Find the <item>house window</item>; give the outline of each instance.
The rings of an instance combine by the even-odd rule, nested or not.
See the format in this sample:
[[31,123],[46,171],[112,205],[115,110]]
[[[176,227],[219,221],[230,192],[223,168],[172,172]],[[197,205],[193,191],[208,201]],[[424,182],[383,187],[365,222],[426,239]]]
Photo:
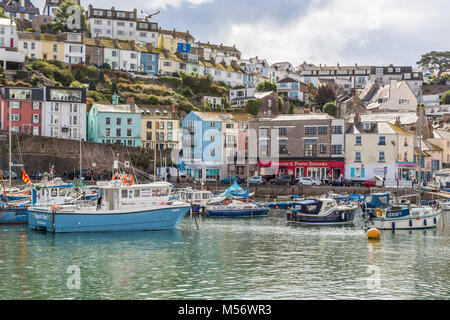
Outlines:
[[320,145],[320,153],[323,154],[327,153],[327,145]]
[[329,129],[325,126],[321,126],[320,128],[319,126],[319,134],[327,134],[327,129]]
[[287,140],[283,139],[279,140],[279,153],[282,154],[288,154],[287,144]]
[[127,129],[127,137],[131,137],[132,135],[132,129]]
[[41,105],[40,102],[33,102],[33,107],[32,105],[33,110],[39,110]]
[[152,129],[152,121],[147,121],[147,129]]
[[401,105],[405,105],[409,104],[409,100],[407,99],[399,99],[399,104]]
[[384,136],[380,136],[379,138],[379,142],[378,145],[386,145],[386,140]]
[[127,125],[132,125],[132,118],[127,118]]
[[361,152],[355,152],[355,162],[361,162]]
[[343,149],[342,145],[332,145],[332,154],[335,155],[341,155],[343,151]]
[[385,162],[385,152],[379,152],[378,162]]
[[313,157],[317,156],[317,141],[313,139],[305,139],[304,144],[305,142],[304,153],[305,157]]
[[107,117],[105,120],[106,125],[110,125],[111,123],[111,118]]
[[168,122],[167,124],[167,128],[168,130],[172,130],[173,129],[172,124],[172,122]]
[[152,132],[151,131],[146,133],[147,139],[148,140],[152,140]]
[[210,128],[215,128],[215,122],[210,122]]
[[305,127],[305,134],[308,135],[316,134],[316,127]]
[[169,141],[173,141],[172,134],[170,131],[168,134],[167,132],[167,140]]
[[121,136],[121,129],[119,128],[117,129],[116,130],[116,136],[119,137]]
[[361,145],[362,143],[362,137],[360,136],[356,136],[355,139],[356,139],[355,144],[356,145]]
[[287,128],[279,128],[279,136],[287,136]]
[[12,109],[20,109],[20,102],[16,101],[12,102],[9,102],[9,108]]
[[110,137],[110,128],[106,128],[105,131],[105,135],[106,137]]
[[342,134],[343,132],[342,126],[333,126],[332,129],[332,133],[335,134]]
[[121,125],[121,118],[117,118],[116,120],[116,124],[119,125]]

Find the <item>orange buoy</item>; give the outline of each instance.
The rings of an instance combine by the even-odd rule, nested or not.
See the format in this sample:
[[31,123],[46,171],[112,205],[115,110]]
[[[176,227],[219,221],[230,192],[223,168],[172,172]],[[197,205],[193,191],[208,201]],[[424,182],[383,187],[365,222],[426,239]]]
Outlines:
[[367,231],[367,235],[368,239],[380,239],[380,236],[381,234],[379,230],[375,228],[373,228]]

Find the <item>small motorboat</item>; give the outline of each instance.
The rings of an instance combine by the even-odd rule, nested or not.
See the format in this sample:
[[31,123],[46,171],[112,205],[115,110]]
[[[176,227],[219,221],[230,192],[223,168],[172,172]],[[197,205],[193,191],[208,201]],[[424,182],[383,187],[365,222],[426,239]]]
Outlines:
[[287,219],[290,223],[310,225],[344,225],[353,224],[354,219],[359,206],[355,203],[349,204],[338,204],[335,199],[327,198],[322,198],[320,199],[309,199],[296,203],[293,208],[287,215]]
[[224,205],[210,205],[206,206],[204,212],[204,216],[209,217],[257,217],[266,216],[270,212],[270,208],[263,205],[259,205],[255,203],[249,202],[244,202],[237,200],[233,200],[228,203]]
[[410,203],[392,203],[390,200],[389,194],[370,194],[366,199],[362,206],[366,222],[366,227],[374,227],[380,230],[403,230],[426,229],[437,227],[442,213],[442,209],[423,205],[420,201],[420,205],[414,205]]
[[174,198],[191,204],[194,212],[200,212],[206,205],[210,205],[220,203],[226,200],[226,196],[218,196],[214,195],[211,191],[203,190],[195,190],[191,188],[182,189],[175,193],[175,197]]

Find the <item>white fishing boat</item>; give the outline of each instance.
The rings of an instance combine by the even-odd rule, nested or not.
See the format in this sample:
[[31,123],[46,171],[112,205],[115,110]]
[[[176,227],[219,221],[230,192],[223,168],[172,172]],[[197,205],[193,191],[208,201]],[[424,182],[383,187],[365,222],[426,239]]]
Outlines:
[[191,204],[193,208],[194,212],[200,212],[205,206],[210,205],[217,204],[223,202],[226,198],[226,196],[218,196],[214,195],[211,191],[205,190],[197,190],[190,188],[180,189],[176,194],[176,198],[180,200]]

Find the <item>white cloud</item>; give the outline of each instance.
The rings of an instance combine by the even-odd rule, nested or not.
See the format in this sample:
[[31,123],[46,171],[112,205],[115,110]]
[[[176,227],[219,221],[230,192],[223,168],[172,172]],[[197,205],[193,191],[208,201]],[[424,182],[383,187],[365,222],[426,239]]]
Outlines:
[[[263,56],[272,62],[288,60],[296,66],[304,61],[316,63],[336,64],[338,62],[352,64],[356,62],[361,63],[386,63],[392,61],[393,53],[389,49],[396,49],[394,44],[413,45],[423,43],[433,38],[441,43],[447,37],[446,33],[450,28],[447,14],[450,8],[449,1],[392,0],[372,0],[369,5],[368,1],[352,0],[332,0],[328,1],[318,0],[313,0],[305,13],[296,20],[283,25],[276,21],[261,21],[257,23],[234,24],[227,30],[221,34],[221,40],[236,44],[245,56]],[[352,56],[352,49],[356,53],[360,50],[370,51],[372,60],[374,55],[379,54],[379,61],[348,61],[360,56],[356,54]],[[421,52],[425,53],[428,48],[423,48]]]
[[143,5],[147,8],[152,9],[166,9],[170,6],[171,7],[178,8],[182,6],[183,4],[187,4],[191,6],[196,6],[204,4],[212,3],[216,0],[154,0],[152,1],[145,1]]

